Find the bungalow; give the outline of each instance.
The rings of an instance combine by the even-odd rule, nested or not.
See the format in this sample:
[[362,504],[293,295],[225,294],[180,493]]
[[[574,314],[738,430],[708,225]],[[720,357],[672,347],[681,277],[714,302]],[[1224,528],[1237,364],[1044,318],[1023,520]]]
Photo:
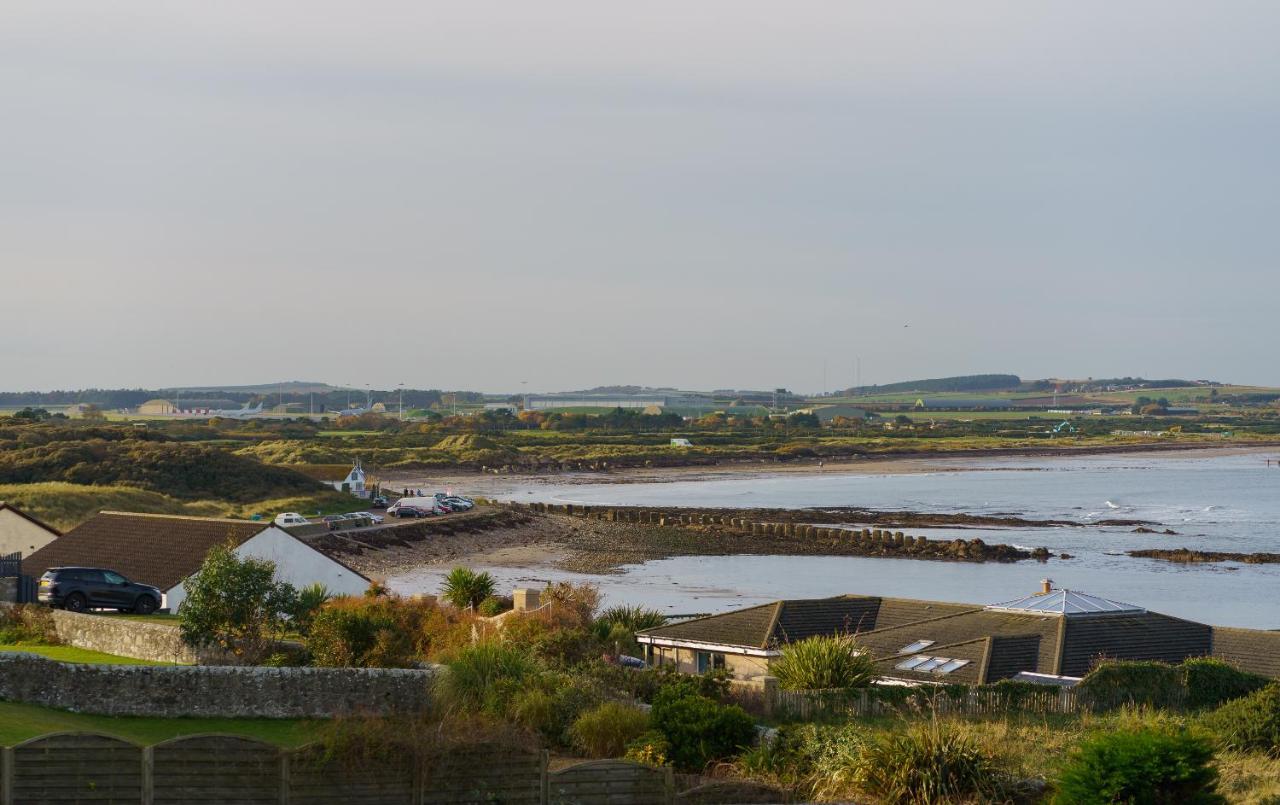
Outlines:
[[60,531],[4,501],[0,501],[0,557],[16,553],[28,555],[48,544],[60,536]]
[[1036,595],[987,606],[850,595],[824,599],[783,601],[650,629],[637,635],[649,662],[695,674],[722,667],[738,678],[762,677],[787,643],[815,635],[851,634],[873,656],[884,679],[913,683],[951,682],[981,684],[1012,678],[1069,683],[1083,676],[1101,659],[1180,661],[1191,657],[1216,656],[1254,673],[1280,679],[1280,632],[1215,627],[1148,611],[1140,607],[1072,590],[1053,589],[1048,581]]
[[199,569],[210,548],[230,541],[237,556],[267,559],[276,563],[278,579],[300,587],[318,582],[338,595],[360,595],[369,585],[370,579],[324,554],[270,522],[103,511],[24,559],[22,573],[38,577],[51,567],[68,566],[102,567],[112,569],[133,581],[153,585],[165,593],[165,606],[175,611],[186,597],[184,582]]

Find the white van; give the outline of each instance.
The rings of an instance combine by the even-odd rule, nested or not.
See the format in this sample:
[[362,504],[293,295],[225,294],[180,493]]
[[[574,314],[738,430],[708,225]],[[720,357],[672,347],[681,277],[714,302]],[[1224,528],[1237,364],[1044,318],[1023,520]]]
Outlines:
[[278,514],[274,521],[275,525],[285,527],[311,524],[309,520],[301,514],[290,512]]

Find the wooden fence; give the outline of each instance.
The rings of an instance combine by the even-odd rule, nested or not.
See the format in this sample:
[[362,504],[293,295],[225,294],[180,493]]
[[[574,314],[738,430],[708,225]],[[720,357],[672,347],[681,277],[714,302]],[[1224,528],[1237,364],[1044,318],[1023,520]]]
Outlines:
[[380,805],[493,802],[534,805],[581,805],[782,802],[786,794],[775,789],[741,781],[713,781],[680,792],[672,771],[619,760],[589,761],[549,773],[546,753],[485,744],[460,747],[421,764],[403,756],[346,758],[329,754],[316,744],[290,750],[245,737],[211,734],[186,736],[144,747],[111,736],[89,733],[56,733],[0,749],[0,805],[30,805],[57,802],[165,805],[184,803],[241,803],[245,805],[333,805],[356,802]]
[[855,691],[777,691],[773,693],[772,712],[779,717],[803,721],[840,717],[859,717],[891,715],[913,710],[926,710],[942,714],[967,715],[1004,714],[1011,712],[1046,713],[1077,713],[1088,707],[1076,689],[1068,688],[1049,688],[1034,691],[985,688],[970,688],[960,691],[940,691],[930,697],[927,688],[917,688],[906,698],[880,694],[875,690],[863,689]]

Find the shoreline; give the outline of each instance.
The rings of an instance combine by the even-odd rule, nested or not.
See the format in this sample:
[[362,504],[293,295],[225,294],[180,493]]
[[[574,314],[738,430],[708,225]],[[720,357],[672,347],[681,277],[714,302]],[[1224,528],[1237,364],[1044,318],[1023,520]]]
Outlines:
[[1271,453],[1280,458],[1280,441],[1252,444],[1174,444],[1102,445],[1079,448],[1021,448],[918,452],[906,454],[869,454],[855,460],[827,461],[810,460],[784,462],[746,461],[670,467],[624,468],[619,470],[496,474],[454,470],[439,472],[416,470],[380,472],[381,482],[390,487],[428,487],[435,485],[481,495],[502,494],[516,488],[536,485],[621,484],[680,482],[731,478],[774,477],[793,474],[857,474],[880,475],[917,474],[944,471],[990,471],[992,467],[978,466],[976,462],[1007,458],[1071,459],[1081,457],[1116,455],[1143,457],[1179,457],[1194,458]]

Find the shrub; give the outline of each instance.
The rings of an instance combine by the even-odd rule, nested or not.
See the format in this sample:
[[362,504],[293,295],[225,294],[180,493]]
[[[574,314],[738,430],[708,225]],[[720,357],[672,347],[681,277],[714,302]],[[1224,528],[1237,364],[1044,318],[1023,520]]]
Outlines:
[[876,677],[876,667],[869,653],[860,652],[850,636],[816,636],[785,645],[781,656],[770,667],[771,673],[777,677],[782,688],[792,690],[842,689],[868,687]]
[[518,613],[505,618],[502,631],[505,640],[526,647],[530,653],[554,667],[571,668],[602,654],[602,646],[593,634],[582,627],[576,614],[567,610],[552,610],[538,613]]
[[447,660],[448,670],[442,674],[436,687],[442,700],[466,710],[485,710],[498,715],[505,713],[520,684],[535,677],[539,670],[537,662],[525,651],[513,644],[494,640],[485,640],[458,650]]
[[300,588],[288,612],[291,627],[299,633],[304,635],[308,633],[316,615],[324,604],[333,597],[331,592],[322,584],[316,583]]
[[1105,661],[1088,673],[1076,688],[1093,709],[1107,710],[1125,706],[1146,706],[1169,709],[1181,706],[1187,698],[1182,669],[1165,663],[1152,661],[1133,662],[1129,661]]
[[31,605],[19,605],[11,607],[0,608],[0,644],[23,645],[49,645],[59,643],[51,612],[46,607]]
[[600,594],[597,586],[586,583],[559,582],[555,584],[548,584],[541,593],[540,601],[543,605],[550,604],[553,611],[559,612],[562,618],[566,612],[579,628],[588,628],[592,622],[599,604]]
[[493,595],[496,583],[491,575],[486,572],[478,573],[466,567],[456,567],[446,576],[442,589],[443,598],[451,604],[460,609],[477,606],[487,598]]
[[666,738],[670,745],[668,756],[677,769],[688,771],[700,771],[710,762],[732,756],[755,741],[755,729],[753,720],[738,706],[721,704],[713,699],[687,690],[680,686],[673,685],[665,688],[656,695],[650,714],[652,723]]
[[413,627],[421,613],[395,597],[345,598],[333,600],[314,615],[305,643],[315,665],[335,667],[409,667],[414,661],[417,653],[412,641]]
[[669,763],[670,745],[663,733],[654,729],[644,733],[628,743],[624,757],[628,760],[652,766],[662,767]]
[[660,612],[640,606],[621,605],[607,608],[596,618],[596,622],[622,626],[632,633],[660,626],[666,623],[666,616]]
[[1061,774],[1053,801],[1056,805],[1085,805],[1122,802],[1141,803],[1186,803],[1190,805],[1207,805],[1226,802],[1216,791],[1218,772],[1211,764],[1213,751],[1209,743],[1183,729],[1148,728],[1103,734],[1087,740],[1076,749]]
[[1180,666],[1183,671],[1187,694],[1186,705],[1195,709],[1216,707],[1228,701],[1246,696],[1266,686],[1268,680],[1264,677],[1243,671],[1220,659],[1206,657],[1186,660]]
[[859,755],[857,779],[860,789],[887,802],[923,804],[974,800],[985,801],[1000,800],[1005,778],[994,758],[982,750],[969,735],[954,725],[935,720],[880,737],[866,744]]
[[579,716],[569,729],[569,735],[573,746],[587,756],[595,758],[608,758],[622,756],[630,742],[649,730],[649,715],[635,706],[613,701],[603,703]]
[[505,606],[502,599],[494,595],[490,595],[483,600],[477,608],[477,613],[482,616],[491,617],[498,615],[510,607]]
[[1280,683],[1273,683],[1247,696],[1230,701],[1203,717],[1201,723],[1212,732],[1224,748],[1242,751],[1259,751],[1280,758]]

